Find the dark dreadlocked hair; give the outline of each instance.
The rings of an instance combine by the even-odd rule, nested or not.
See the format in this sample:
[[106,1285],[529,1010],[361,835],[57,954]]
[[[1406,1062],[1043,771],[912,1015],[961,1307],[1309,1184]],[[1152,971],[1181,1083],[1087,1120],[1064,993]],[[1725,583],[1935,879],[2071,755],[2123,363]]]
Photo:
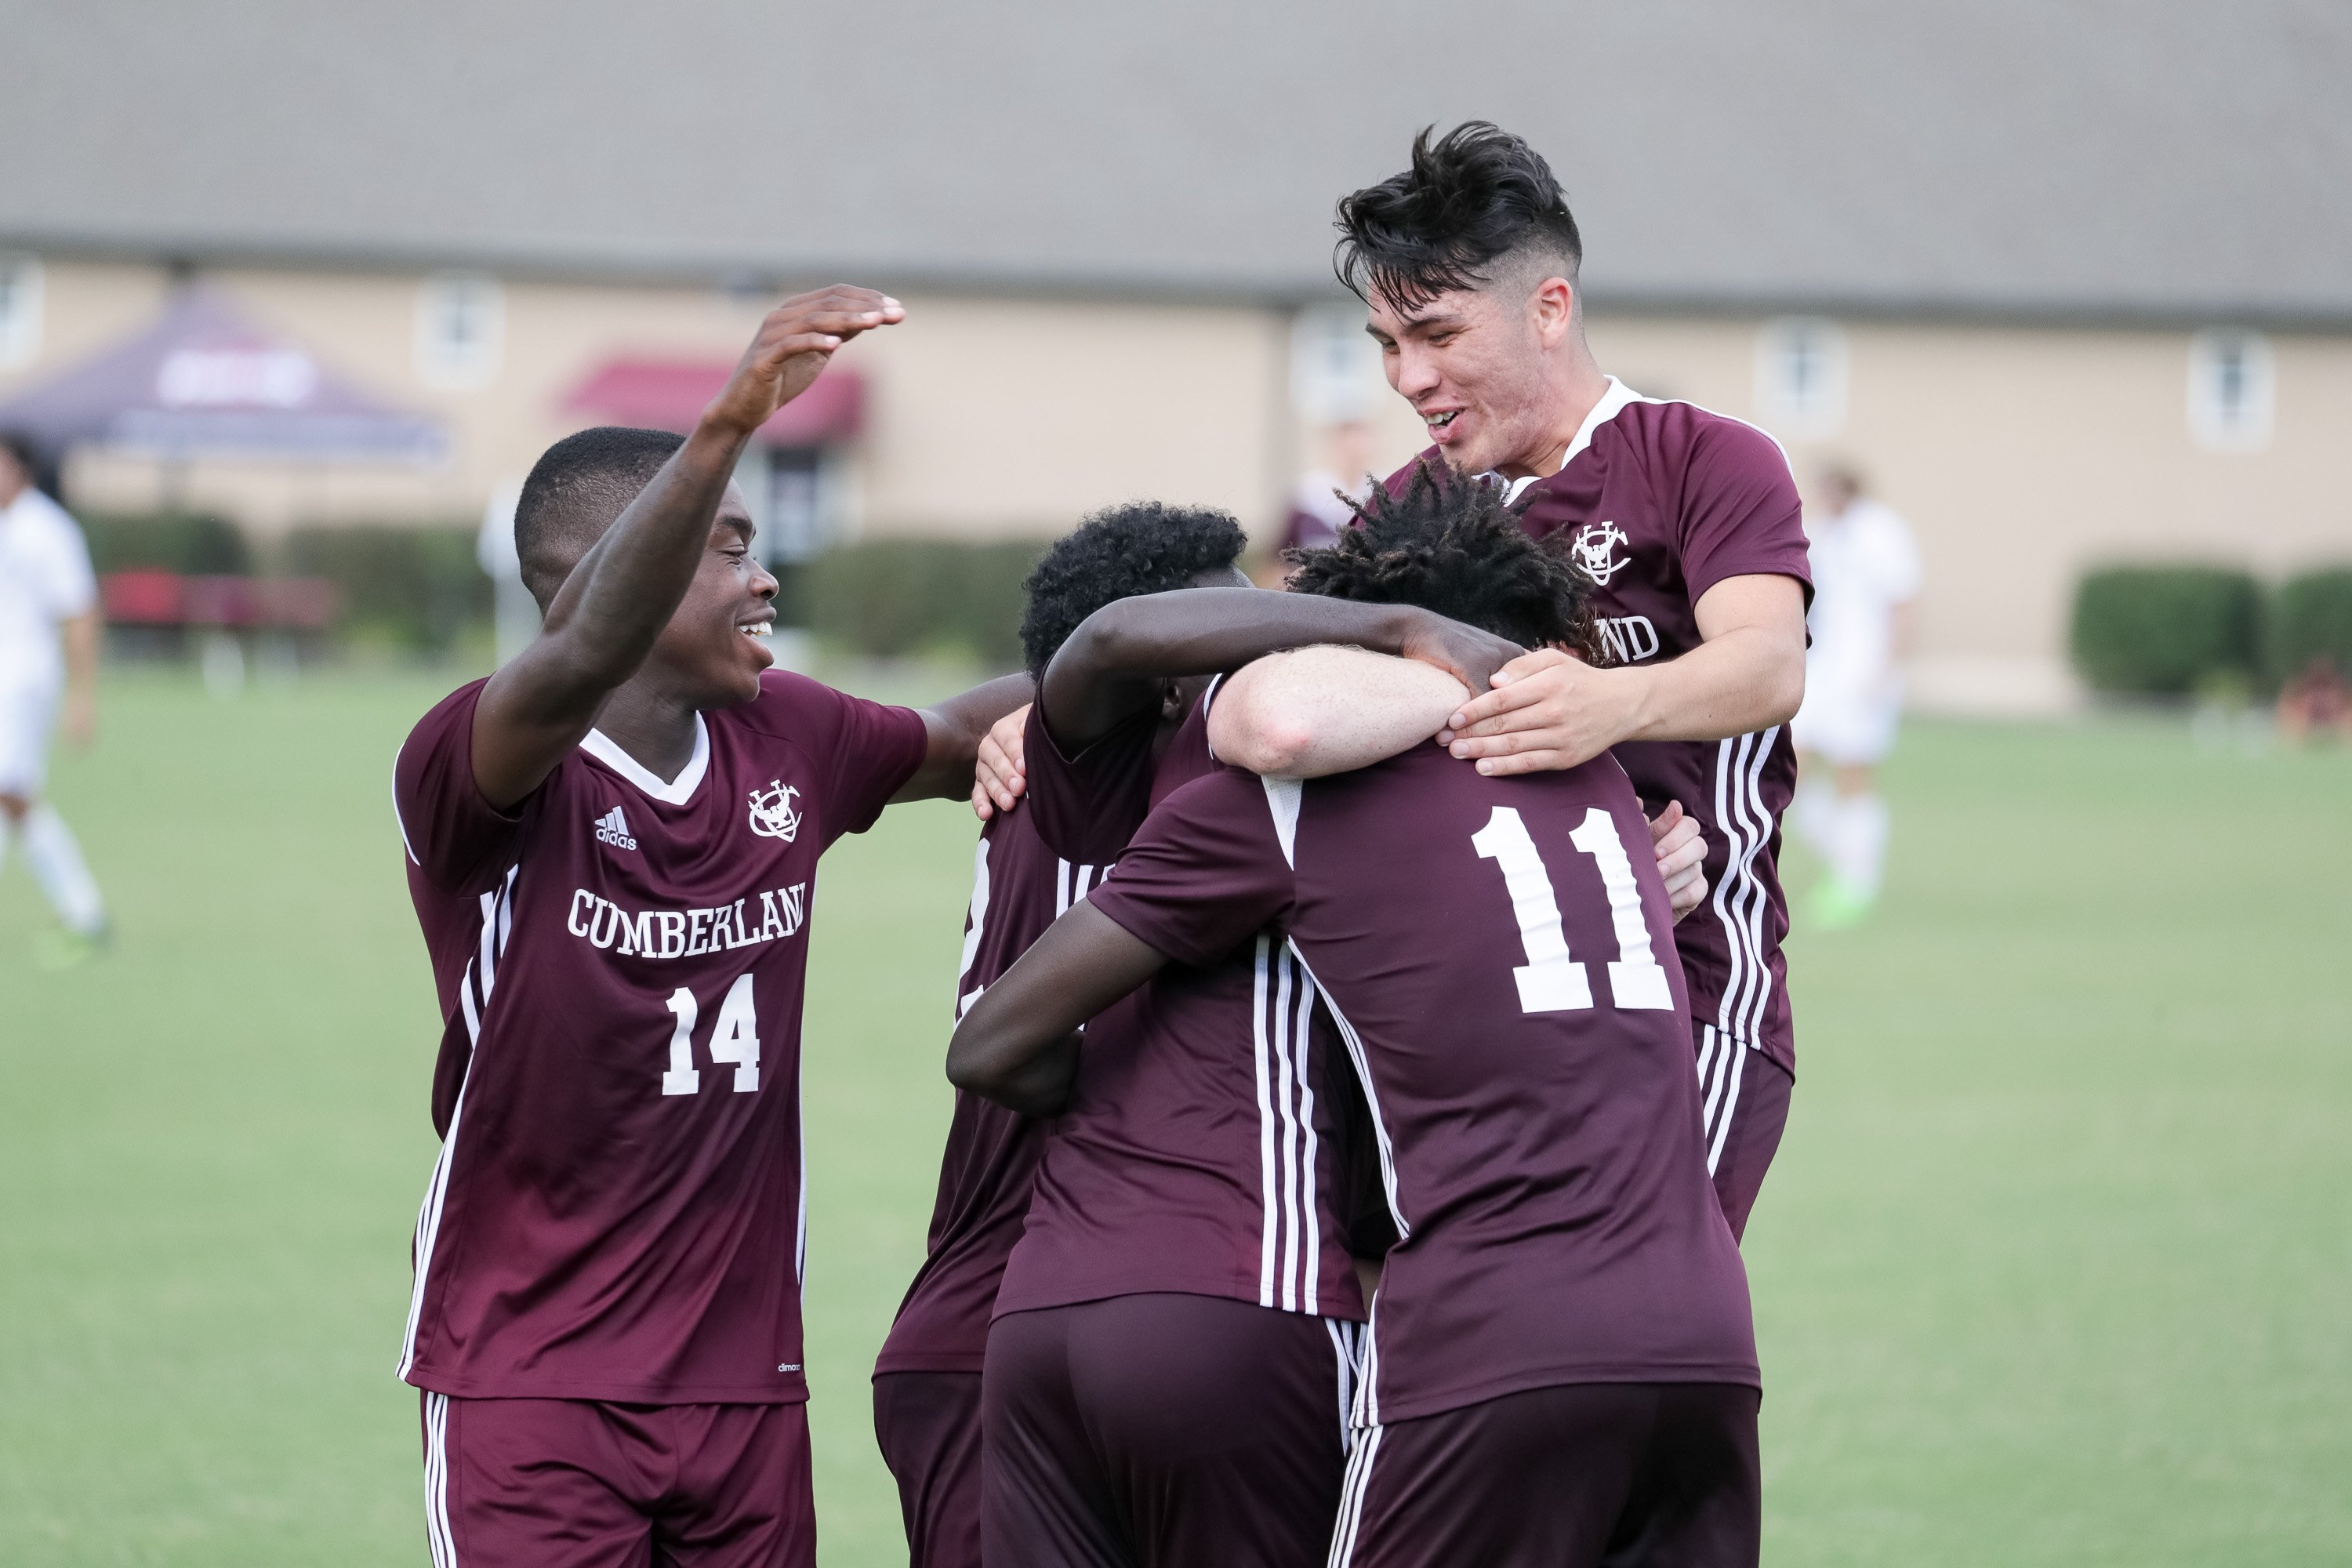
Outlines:
[[1423,129],[1413,142],[1409,170],[1343,197],[1338,205],[1336,225],[1342,236],[1335,250],[1334,268],[1341,282],[1368,302],[1376,294],[1406,310],[1418,309],[1444,292],[1485,287],[1497,280],[1497,262],[1522,254],[1542,260],[1575,284],[1583,255],[1580,235],[1558,181],[1545,159],[1523,140],[1486,121],[1472,120],[1433,142],[1433,126]]
[[1291,590],[1362,602],[1412,604],[1530,647],[1562,644],[1596,664],[1604,661],[1589,604],[1591,582],[1555,544],[1556,536],[1539,541],[1527,534],[1501,489],[1423,459],[1401,496],[1380,490],[1354,508],[1359,521],[1328,548],[1286,551],[1285,559],[1298,567]]
[[1186,588],[1202,573],[1234,565],[1246,544],[1246,536],[1235,519],[1222,510],[1172,507],[1160,502],[1135,502],[1098,510],[1052,546],[1024,583],[1027,603],[1019,632],[1029,673],[1037,679],[1069,636],[1094,612],[1120,598]]

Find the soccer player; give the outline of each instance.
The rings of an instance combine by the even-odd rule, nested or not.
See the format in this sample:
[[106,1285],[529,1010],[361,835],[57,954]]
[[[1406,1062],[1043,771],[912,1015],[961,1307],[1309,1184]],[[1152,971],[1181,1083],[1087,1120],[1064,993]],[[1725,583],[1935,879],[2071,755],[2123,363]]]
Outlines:
[[[1275,941],[1331,1005],[1370,1101],[1397,1243],[1379,1283],[1343,1508],[1328,1558],[1332,1564],[1571,1568],[1605,1562],[1729,1567],[1758,1561],[1758,1379],[1744,1270],[1705,1170],[1686,1007],[1664,884],[1639,846],[1643,816],[1625,773],[1610,758],[1516,776],[1479,773],[1423,745],[1361,771],[1300,783],[1224,768],[1168,795],[1111,872],[969,1010],[950,1046],[950,1074],[962,1087],[1025,1104],[1070,1071],[1069,1032],[1133,988]],[[1529,644],[1590,643],[1582,580],[1553,552],[1524,536],[1495,492],[1423,477],[1331,549],[1303,557],[1302,592],[1420,603]],[[1441,724],[1467,695],[1442,670],[1421,668],[1426,724]],[[1337,669],[1370,655],[1319,647],[1277,658]],[[1252,746],[1221,724],[1222,703],[1208,723],[1220,755]],[[1240,702],[1256,668],[1234,678]]]
[[63,509],[34,482],[40,467],[36,448],[21,436],[0,436],[0,861],[14,839],[63,928],[63,938],[44,958],[55,967],[76,963],[101,950],[109,931],[104,901],[72,831],[42,795],[51,737],[63,697],[63,728],[69,744],[86,748],[94,740],[100,627],[95,578],[81,531]]
[[547,614],[541,635],[491,678],[460,688],[415,726],[395,763],[394,802],[446,1023],[433,1101],[443,1144],[416,1229],[415,1287],[398,1373],[422,1392],[429,1539],[439,1567],[559,1563],[814,1563],[800,1294],[805,1212],[798,1058],[808,930],[819,854],[896,800],[965,794],[980,735],[1030,690],[1025,677],[992,682],[923,713],[862,701],[768,666],[774,582],[750,554],[753,524],[729,476],[755,429],[814,379],[841,343],[904,316],[887,296],[845,286],[793,298],[769,314],[732,376],[688,437],[604,427],[565,438],[545,453],[525,484],[515,523],[525,579]]
[[[1286,962],[1273,987],[1247,956],[1091,1025],[1089,1058],[1103,1068],[1070,1099],[1020,1108],[1065,1112],[1037,1137],[1042,1147],[1025,1226],[1008,1226],[984,1359],[982,1551],[988,1560],[1028,1564],[1307,1563],[1320,1559],[1339,1493],[1343,1455],[1342,1397],[1360,1303],[1335,1199],[1334,1148],[1350,1131],[1324,1081],[1329,1042]],[[1043,763],[1020,809],[991,813],[992,834],[1025,820],[1057,869],[1047,916],[1082,895],[1142,819],[1154,792],[1210,767],[1200,703],[1211,675],[1277,647],[1338,637],[1432,659],[1461,674],[1493,668],[1518,650],[1496,638],[1417,610],[1348,605],[1250,589],[1234,563],[1244,541],[1230,518],[1140,505],[1097,516],[1056,547],[1034,577],[1024,641],[1041,674],[1029,752]],[[1387,662],[1343,697],[1358,719],[1349,766],[1428,734],[1382,734]],[[943,1429],[956,1396],[937,1378],[917,1420],[931,1435]],[[998,907],[997,852],[990,850],[988,908]],[[902,1373],[887,1398],[911,1397]],[[989,1310],[974,1289],[961,1306]],[[1171,591],[1126,595],[1142,583]]]
[[1810,560],[1817,591],[1808,616],[1811,635],[1803,703],[1792,724],[1807,765],[1794,807],[1798,826],[1827,863],[1827,875],[1812,897],[1811,919],[1823,929],[1848,928],[1867,917],[1881,889],[1888,827],[1888,812],[1876,789],[1875,771],[1893,749],[1902,705],[1900,658],[1922,570],[1908,525],[1897,512],[1865,495],[1859,475],[1840,465],[1822,476],[1826,514],[1811,530]]
[[1436,457],[1465,474],[1496,476],[1534,535],[1566,534],[1575,562],[1590,575],[1605,666],[1548,648],[1527,654],[1448,718],[1453,752],[1491,777],[1575,766],[1612,750],[1652,811],[1676,801],[1697,817],[1708,845],[1712,910],[1678,926],[1675,937],[1690,987],[1710,1168],[1735,1235],[1742,1231],[1786,1121],[1794,1049],[1780,945],[1788,918],[1776,870],[1780,818],[1792,794],[1796,758],[1786,727],[1803,689],[1808,563],[1798,495],[1780,448],[1759,430],[1686,403],[1646,398],[1601,370],[1585,338],[1580,233],[1549,165],[1523,140],[1479,121],[1436,139],[1416,137],[1409,170],[1340,201],[1339,269],[1367,304],[1391,383],[1425,421]]

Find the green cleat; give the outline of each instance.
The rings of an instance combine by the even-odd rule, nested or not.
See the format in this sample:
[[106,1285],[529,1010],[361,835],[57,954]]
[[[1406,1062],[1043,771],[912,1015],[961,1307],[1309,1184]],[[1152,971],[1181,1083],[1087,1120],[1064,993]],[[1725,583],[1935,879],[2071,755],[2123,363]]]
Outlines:
[[112,931],[110,923],[89,934],[56,929],[43,933],[37,946],[37,962],[40,969],[50,972],[60,972],[79,967],[104,955],[112,947]]
[[1808,912],[1812,929],[1832,931],[1853,929],[1867,919],[1874,906],[1875,900],[1874,895],[1834,879],[1825,879],[1816,889],[1811,899]]

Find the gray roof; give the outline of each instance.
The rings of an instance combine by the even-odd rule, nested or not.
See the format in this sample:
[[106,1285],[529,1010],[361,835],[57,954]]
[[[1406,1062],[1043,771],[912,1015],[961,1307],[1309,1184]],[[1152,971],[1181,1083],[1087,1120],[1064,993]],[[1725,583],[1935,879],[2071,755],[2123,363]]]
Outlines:
[[886,284],[1296,299],[1329,292],[1329,211],[1337,195],[1397,169],[1414,127],[1483,115],[1525,134],[1552,158],[1588,235],[1590,289],[1602,305],[2352,323],[2352,5],[2322,0],[1997,0],[1891,5],[1865,0],[1490,0],[1448,7],[1397,0],[911,3],[425,0],[320,7],[310,0],[0,0],[0,243],[128,255],[494,267],[590,275],[765,279],[845,274]]

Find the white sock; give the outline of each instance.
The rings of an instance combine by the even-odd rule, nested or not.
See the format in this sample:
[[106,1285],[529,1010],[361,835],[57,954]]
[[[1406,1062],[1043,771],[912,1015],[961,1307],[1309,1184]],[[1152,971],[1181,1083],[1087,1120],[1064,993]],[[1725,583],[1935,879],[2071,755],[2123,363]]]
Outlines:
[[1839,835],[1841,799],[1825,782],[1800,783],[1790,816],[1793,826],[1809,847],[1825,859],[1834,861]]
[[35,804],[22,823],[22,845],[26,864],[63,924],[77,935],[94,936],[106,924],[103,900],[72,833],[53,807],[44,802]]
[[1835,803],[1836,827],[1828,855],[1834,878],[1844,888],[1865,898],[1875,898],[1881,889],[1889,826],[1887,807],[1875,793],[1839,798]]

